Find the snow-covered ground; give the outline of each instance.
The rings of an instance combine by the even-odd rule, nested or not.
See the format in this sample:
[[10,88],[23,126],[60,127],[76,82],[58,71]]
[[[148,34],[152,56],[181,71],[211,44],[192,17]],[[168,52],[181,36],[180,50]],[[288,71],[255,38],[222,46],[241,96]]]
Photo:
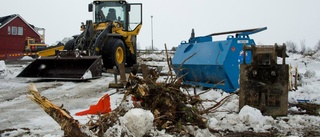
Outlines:
[[[36,79],[20,78],[14,77],[22,71],[26,64],[6,64],[0,60],[0,136],[44,136],[48,137],[55,136],[63,136],[60,126],[37,105],[28,98],[27,86],[31,83],[35,84],[42,95],[45,96],[58,106],[63,104],[64,108],[70,111],[71,115],[82,124],[88,123],[89,117],[85,116],[75,116],[76,112],[88,109],[90,105],[96,104],[102,95],[116,93],[116,89],[112,89],[108,88],[108,84],[114,82],[114,78],[113,74],[104,73],[101,78],[83,82],[53,81],[45,81]],[[274,118],[269,116],[263,116],[260,111],[252,107],[246,106],[239,110],[238,105],[239,99],[238,95],[232,95],[216,112],[202,115],[208,119],[208,128],[224,132],[214,133],[207,129],[199,129],[195,127],[190,127],[190,134],[197,136],[223,136],[229,132],[241,132],[245,131],[262,132],[272,132],[276,131],[285,136],[302,136],[311,135],[307,132],[316,132],[318,136],[320,132],[320,116],[290,114],[287,116]],[[298,67],[299,74],[303,77],[299,82],[298,90],[289,92],[289,103],[295,103],[301,99],[310,101],[310,103],[320,104],[320,70],[320,55],[317,54],[312,57],[304,57],[300,55],[292,54],[286,61],[294,67]],[[172,136],[162,131],[157,131],[149,124],[153,119],[152,113],[148,111],[138,109],[134,109],[121,118],[118,124],[106,132],[106,136],[119,136],[122,134],[114,134],[113,129],[119,129],[131,131],[131,135],[141,136],[146,131],[153,136]],[[159,54],[143,55],[142,61],[151,66],[163,66],[162,72],[168,71],[165,53]],[[219,101],[229,95],[221,90],[211,90],[211,91],[201,95],[202,99],[214,100]],[[119,105],[123,95],[122,91],[111,96],[111,108],[114,109]],[[206,107],[213,106],[216,102],[207,102],[203,104]],[[289,111],[303,111],[296,107],[290,107]],[[205,91],[197,89],[198,94]],[[158,61],[150,61],[151,58]]]

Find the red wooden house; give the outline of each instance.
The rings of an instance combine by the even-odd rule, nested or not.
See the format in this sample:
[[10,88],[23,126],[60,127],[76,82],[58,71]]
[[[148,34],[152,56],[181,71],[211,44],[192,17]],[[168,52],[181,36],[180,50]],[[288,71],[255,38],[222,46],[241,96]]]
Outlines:
[[3,16],[5,17],[0,17],[0,60],[3,59],[9,59],[20,58],[16,56],[22,55],[20,57],[23,55],[25,47],[26,38],[29,37],[35,38],[36,41],[40,42],[41,40],[41,35],[35,30],[34,26],[26,22],[21,16],[17,14],[12,14],[14,15]]

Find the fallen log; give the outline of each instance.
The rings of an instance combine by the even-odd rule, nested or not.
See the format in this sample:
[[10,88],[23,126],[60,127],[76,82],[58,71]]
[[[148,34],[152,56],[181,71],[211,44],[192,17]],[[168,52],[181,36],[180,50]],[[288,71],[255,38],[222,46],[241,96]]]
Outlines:
[[84,129],[82,129],[86,127],[81,126],[79,122],[72,117],[67,110],[66,110],[61,107],[59,107],[52,103],[45,97],[40,95],[37,89],[34,84],[30,84],[28,90],[32,95],[28,96],[30,99],[41,107],[42,107],[44,111],[56,121],[61,127],[61,128],[64,132],[64,136],[69,137],[73,136],[82,137],[88,137],[91,136],[86,133],[84,133]]
[[301,102],[296,105],[296,106],[304,110],[306,110],[306,114],[318,116],[320,115],[320,105],[316,104],[308,103],[301,103]]

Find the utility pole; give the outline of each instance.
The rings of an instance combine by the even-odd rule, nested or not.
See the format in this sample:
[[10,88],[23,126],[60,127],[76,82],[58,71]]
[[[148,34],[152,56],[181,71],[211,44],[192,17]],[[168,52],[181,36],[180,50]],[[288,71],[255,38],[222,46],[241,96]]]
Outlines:
[[151,44],[152,52],[154,50],[153,45],[153,16],[151,14]]

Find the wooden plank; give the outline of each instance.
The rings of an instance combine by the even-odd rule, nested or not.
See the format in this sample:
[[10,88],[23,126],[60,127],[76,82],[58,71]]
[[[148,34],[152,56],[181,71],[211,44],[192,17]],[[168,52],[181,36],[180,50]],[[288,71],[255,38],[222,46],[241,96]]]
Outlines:
[[148,67],[146,64],[141,64],[142,74],[144,79],[147,79],[149,74]]
[[124,88],[124,85],[121,83],[109,83],[109,88]]
[[125,69],[125,65],[124,64],[120,64],[119,67],[120,78],[120,82],[124,85],[126,85],[127,82],[126,78]]

